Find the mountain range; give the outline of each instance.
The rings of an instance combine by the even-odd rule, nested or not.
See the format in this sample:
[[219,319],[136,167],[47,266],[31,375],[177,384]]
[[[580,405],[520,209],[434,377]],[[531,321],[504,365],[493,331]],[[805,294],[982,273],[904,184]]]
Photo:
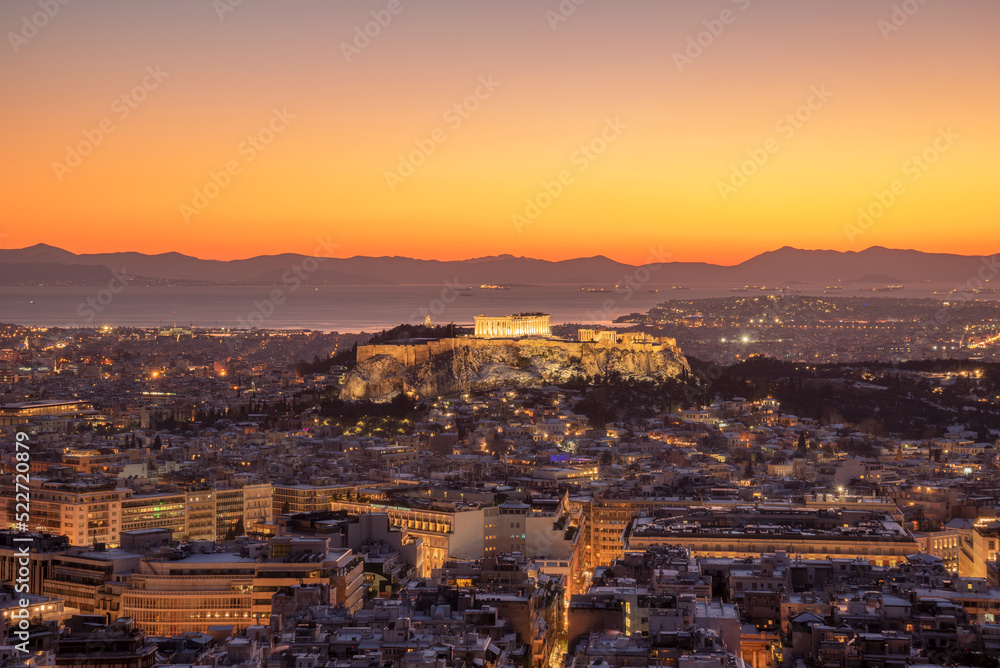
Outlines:
[[624,283],[653,286],[703,284],[739,285],[852,284],[967,283],[985,264],[993,275],[992,256],[970,256],[873,247],[860,251],[804,250],[788,247],[766,252],[733,266],[693,262],[669,262],[638,267],[599,256],[555,261],[500,255],[457,261],[422,260],[395,256],[310,259],[307,255],[288,253],[227,261],[201,259],[174,252],[152,255],[135,252],[76,254],[44,243],[20,249],[0,249],[0,285],[100,285],[112,279],[116,272],[149,284],[280,284],[294,277],[309,285],[370,285],[443,284],[464,285],[565,284],[587,286],[611,286]]

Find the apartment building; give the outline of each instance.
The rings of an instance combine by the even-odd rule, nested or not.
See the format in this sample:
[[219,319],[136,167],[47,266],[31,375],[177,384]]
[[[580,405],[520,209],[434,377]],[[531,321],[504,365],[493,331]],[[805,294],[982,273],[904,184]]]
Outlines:
[[179,539],[185,532],[186,498],[185,493],[159,493],[153,494],[134,495],[122,501],[121,510],[121,521],[122,531],[127,531],[156,528],[165,528],[171,531],[175,539]]
[[129,587],[121,593],[122,614],[135,619],[138,625],[151,635],[171,635],[188,631],[207,631],[210,626],[224,624],[240,630],[254,624],[267,623],[271,614],[271,597],[280,589],[297,584],[330,584],[331,594],[336,591],[336,605],[342,605],[353,612],[361,607],[363,595],[363,561],[349,549],[330,549],[328,539],[314,538],[280,537],[265,543],[247,543],[240,552],[217,552],[212,542],[192,544],[193,551],[170,558],[143,561],[131,578]]
[[335,499],[344,498],[357,493],[357,487],[346,485],[273,485],[272,502],[272,516],[283,514],[322,511],[331,509],[331,504]]
[[[28,530],[43,533],[65,535],[73,546],[90,546],[100,543],[110,546],[118,545],[121,528],[121,503],[132,492],[117,487],[117,479],[104,476],[81,475],[70,481],[47,480],[40,478],[31,478],[31,509]],[[6,510],[6,528],[18,528],[15,518],[16,502],[12,485],[3,491]]]
[[749,514],[738,517],[714,517],[707,513],[690,516],[644,517],[634,520],[625,538],[627,550],[643,550],[661,543],[686,547],[696,556],[718,557],[739,559],[782,552],[799,559],[853,558],[866,560],[876,566],[893,566],[906,561],[906,556],[920,552],[920,544],[912,535],[893,521],[873,519],[841,523],[837,526],[827,526],[826,521],[805,529],[797,528],[808,522],[808,518],[786,515],[782,518]]

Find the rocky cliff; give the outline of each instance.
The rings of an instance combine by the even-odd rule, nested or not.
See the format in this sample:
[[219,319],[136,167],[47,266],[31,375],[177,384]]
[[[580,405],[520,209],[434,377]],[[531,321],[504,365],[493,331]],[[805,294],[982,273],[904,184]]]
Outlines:
[[401,392],[413,392],[420,396],[433,396],[506,387],[528,387],[565,382],[574,376],[592,377],[617,372],[626,377],[668,378],[677,376],[689,364],[672,340],[662,344],[645,343],[628,345],[570,342],[535,339],[481,341],[454,338],[449,346],[435,345],[431,355],[417,355],[414,363],[413,346],[381,347],[363,352],[359,347],[359,363],[347,376],[340,395],[342,399],[387,399]]

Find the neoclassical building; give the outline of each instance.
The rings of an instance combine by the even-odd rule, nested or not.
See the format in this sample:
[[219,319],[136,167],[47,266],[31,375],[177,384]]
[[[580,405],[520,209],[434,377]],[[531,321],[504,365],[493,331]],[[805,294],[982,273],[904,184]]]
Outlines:
[[541,313],[522,313],[506,316],[491,316],[481,315],[475,316],[475,337],[488,339],[499,338],[515,338],[529,336],[550,336],[550,315]]

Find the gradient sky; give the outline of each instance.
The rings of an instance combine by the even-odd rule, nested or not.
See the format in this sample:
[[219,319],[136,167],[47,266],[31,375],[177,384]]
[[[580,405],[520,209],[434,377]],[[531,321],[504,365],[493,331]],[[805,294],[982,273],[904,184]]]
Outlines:
[[[975,254],[998,251],[997,157],[1000,153],[1000,50],[996,42],[1000,4],[994,0],[928,0],[891,34],[885,28],[900,0],[585,0],[567,20],[550,25],[559,0],[398,0],[402,10],[348,63],[342,45],[391,0],[360,2],[345,0],[72,0],[33,34],[23,23],[40,10],[39,0],[6,0],[0,5],[2,126],[0,246],[10,248],[45,242],[77,252],[125,250],[176,251],[219,260],[288,251],[313,253],[318,236],[339,243],[337,255],[388,255],[456,259],[505,253],[554,259],[601,254],[626,262],[645,262],[651,247],[663,247],[674,259],[731,263],[783,245],[856,251],[874,245]],[[438,127],[447,139],[392,191],[385,175]],[[771,137],[778,149],[724,202],[718,184]],[[573,181],[536,219],[518,229],[511,219],[565,169]],[[241,171],[187,223],[180,209],[232,160]],[[726,9],[731,21],[681,72],[674,57]],[[862,234],[844,230],[898,179],[906,190]],[[267,126],[277,107],[296,116],[250,161],[240,143]],[[475,91],[482,76],[501,83],[458,128],[444,114]],[[114,126],[76,167],[57,176],[57,163],[103,121]],[[789,138],[777,125],[822,85],[832,93]],[[609,118],[627,125],[599,158],[582,161],[577,149],[600,136]],[[149,67],[168,73],[126,116],[116,99],[141,84]],[[905,165],[948,128],[959,137],[918,173]]]

